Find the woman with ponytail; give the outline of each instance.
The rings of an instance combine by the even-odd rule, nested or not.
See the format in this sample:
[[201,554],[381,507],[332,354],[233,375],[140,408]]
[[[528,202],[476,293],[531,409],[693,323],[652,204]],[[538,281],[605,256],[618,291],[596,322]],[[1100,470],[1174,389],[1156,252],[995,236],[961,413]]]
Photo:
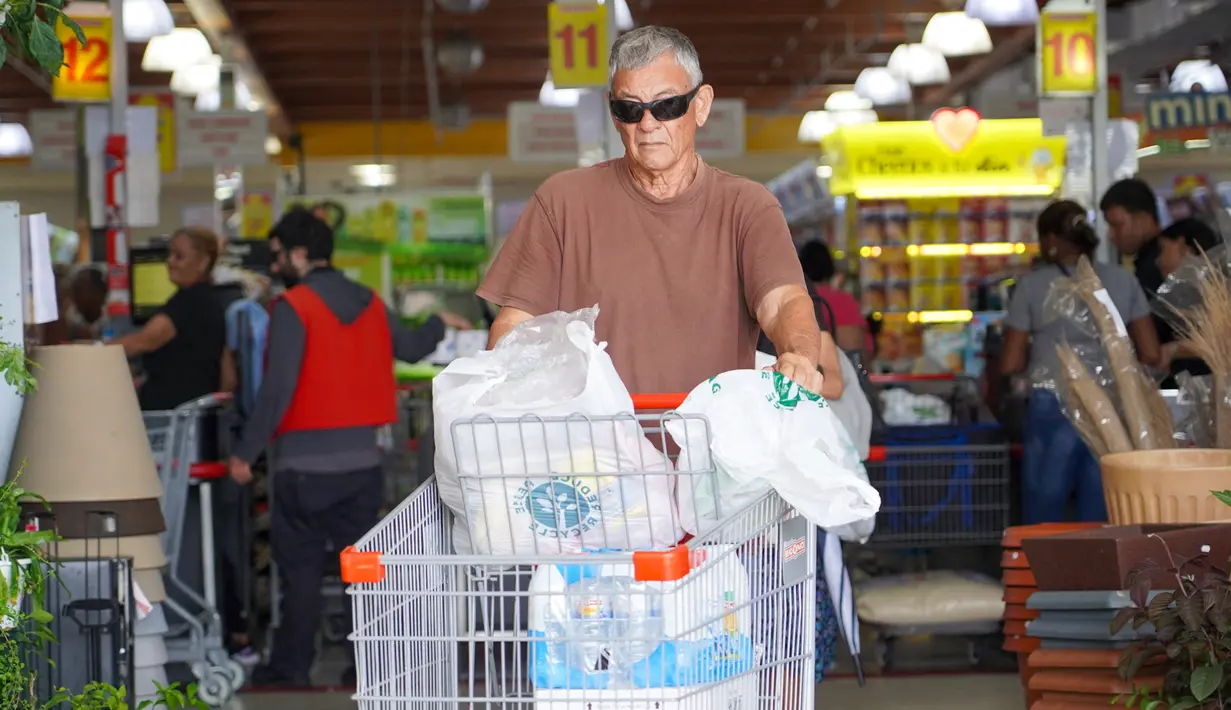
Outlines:
[[1081,256],[1088,257],[1127,329],[1141,362],[1156,367],[1162,358],[1147,299],[1135,276],[1119,266],[1095,262],[1094,255],[1100,241],[1083,206],[1068,200],[1051,203],[1038,217],[1037,228],[1042,261],[1037,268],[1019,280],[1009,305],[1001,365],[1002,375],[1029,373],[1032,388],[1027,411],[1022,472],[1023,523],[1028,524],[1063,521],[1068,501],[1075,496],[1079,521],[1106,521],[1100,469],[1096,460],[1065,416],[1053,384],[1058,369],[1056,346],[1065,342],[1078,350],[1102,347],[1097,337],[1062,319],[1047,317],[1044,306],[1054,282],[1071,276]]

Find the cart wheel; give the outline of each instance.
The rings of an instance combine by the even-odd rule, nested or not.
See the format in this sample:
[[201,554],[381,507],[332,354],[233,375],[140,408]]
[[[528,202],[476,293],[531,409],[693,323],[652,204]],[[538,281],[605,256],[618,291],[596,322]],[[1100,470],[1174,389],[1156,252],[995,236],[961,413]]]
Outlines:
[[228,658],[218,667],[228,679],[228,684],[232,692],[238,692],[243,686],[247,680],[246,676],[247,672],[245,667],[235,660]]
[[220,708],[228,702],[233,694],[228,676],[221,668],[214,668],[202,679],[197,688],[197,697],[211,708]]

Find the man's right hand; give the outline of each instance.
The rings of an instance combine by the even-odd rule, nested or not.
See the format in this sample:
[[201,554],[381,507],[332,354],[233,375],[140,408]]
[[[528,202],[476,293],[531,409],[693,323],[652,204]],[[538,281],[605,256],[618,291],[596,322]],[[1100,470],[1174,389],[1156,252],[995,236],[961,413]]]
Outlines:
[[474,327],[472,322],[460,315],[447,311],[441,311],[435,314],[445,323],[446,327],[465,331],[472,330]]

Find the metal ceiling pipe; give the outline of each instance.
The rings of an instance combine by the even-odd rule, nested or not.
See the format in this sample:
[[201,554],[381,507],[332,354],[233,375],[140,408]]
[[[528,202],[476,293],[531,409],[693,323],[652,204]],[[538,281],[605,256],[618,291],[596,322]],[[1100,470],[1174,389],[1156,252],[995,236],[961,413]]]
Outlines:
[[254,56],[241,33],[235,26],[221,0],[183,0],[183,4],[188,8],[198,27],[207,37],[223,59],[224,63],[234,64],[244,71],[248,87],[254,99],[262,103],[268,116],[271,131],[284,140],[288,139],[293,133],[289,120],[258,66]]
[[1124,75],[1127,81],[1135,81],[1153,71],[1181,60],[1193,58],[1194,48],[1228,36],[1231,25],[1231,2],[1216,0],[1179,1],[1175,0],[1148,0],[1125,8],[1129,35],[1109,43],[1108,64],[1109,73]]

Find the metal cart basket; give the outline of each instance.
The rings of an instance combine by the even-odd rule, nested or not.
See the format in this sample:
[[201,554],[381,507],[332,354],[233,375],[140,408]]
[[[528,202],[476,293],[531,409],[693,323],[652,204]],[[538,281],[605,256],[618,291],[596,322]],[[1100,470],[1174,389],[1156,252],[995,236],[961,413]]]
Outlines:
[[[375,710],[449,708],[496,703],[555,710],[661,710],[725,708],[812,708],[816,574],[815,529],[772,492],[741,510],[721,511],[720,522],[702,535],[667,549],[644,551],[596,549],[568,555],[551,538],[530,554],[457,554],[453,512],[440,501],[444,482],[433,476],[342,556],[343,575],[352,597],[359,708]],[[628,470],[606,469],[594,450],[606,431],[648,435],[662,458],[678,458],[664,427],[669,422],[710,431],[704,418],[672,413],[682,395],[649,395],[634,398],[639,414],[604,416],[481,418],[452,424],[452,446],[488,452],[501,443],[499,461],[478,460],[458,479],[462,489],[479,486],[510,491],[507,505],[465,503],[471,519],[461,528],[473,541],[521,526],[597,513],[611,498],[561,493],[565,479],[629,491],[629,485],[659,477],[694,477],[695,487],[714,475],[712,464],[678,460],[674,468],[656,464]],[[601,527],[625,530],[637,511],[626,505],[620,520],[602,519]],[[515,490],[546,492],[515,511]],[[552,466],[534,464],[545,450]]]

